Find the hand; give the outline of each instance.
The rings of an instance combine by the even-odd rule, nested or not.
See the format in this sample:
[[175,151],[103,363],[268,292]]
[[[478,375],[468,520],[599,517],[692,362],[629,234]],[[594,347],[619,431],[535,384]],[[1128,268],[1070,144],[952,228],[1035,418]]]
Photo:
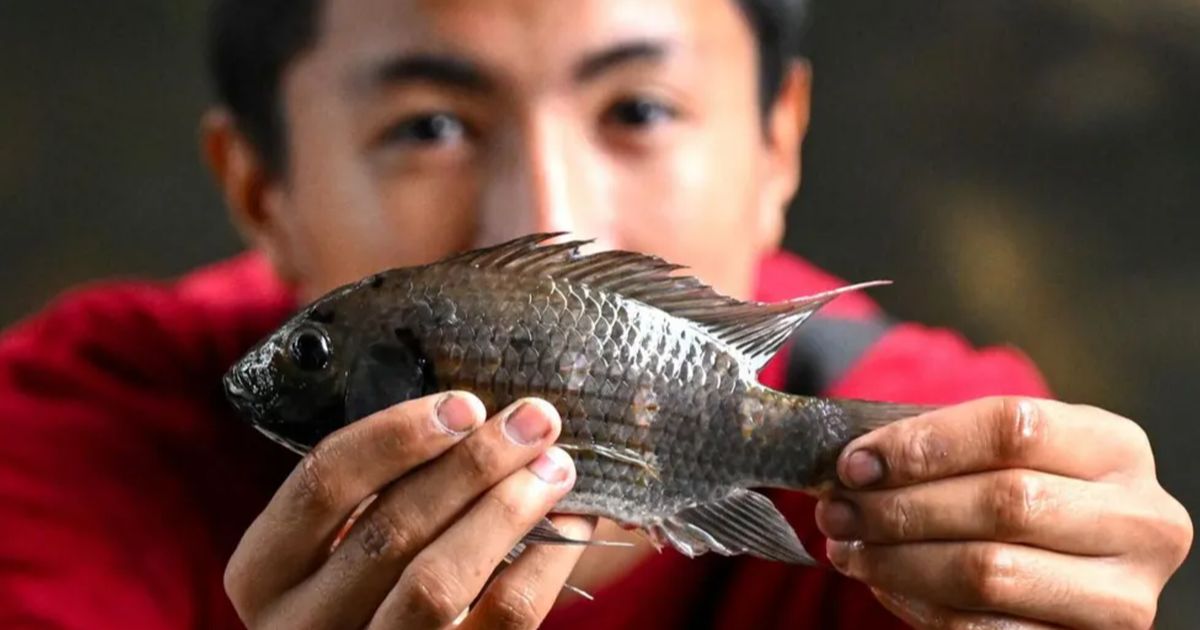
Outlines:
[[[582,550],[579,546],[532,546],[489,584],[489,577],[508,552],[571,487],[576,477],[572,462],[563,450],[551,446],[560,431],[560,419],[551,404],[536,400],[520,401],[485,422],[483,404],[471,394],[452,393],[405,402],[352,424],[327,437],[299,463],[243,537],[224,574],[226,589],[242,620],[251,628],[428,628],[448,626],[478,598],[463,622],[463,628],[530,628],[539,624],[551,607]],[[554,521],[568,537],[590,538],[593,525],[583,518],[559,517]],[[360,503],[377,493],[375,498],[341,539],[338,534]]]
[[993,398],[941,409],[876,430],[847,445],[838,462],[839,479],[847,486],[822,497],[817,510],[818,525],[831,540],[827,554],[837,569],[870,585],[881,602],[902,619],[921,628],[1149,628],[1153,623],[1160,591],[1186,555],[1192,539],[1192,526],[1185,509],[1158,484],[1148,437],[1135,423],[1098,409],[1049,401]]

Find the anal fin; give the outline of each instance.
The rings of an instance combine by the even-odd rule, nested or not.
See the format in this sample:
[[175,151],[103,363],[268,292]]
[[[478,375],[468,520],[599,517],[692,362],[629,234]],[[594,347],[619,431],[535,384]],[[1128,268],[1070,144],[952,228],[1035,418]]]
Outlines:
[[737,489],[722,499],[685,508],[655,526],[658,534],[683,554],[694,557],[710,551],[725,555],[747,554],[766,559],[795,564],[814,565],[818,564],[805,549],[792,528],[766,496],[746,489]]

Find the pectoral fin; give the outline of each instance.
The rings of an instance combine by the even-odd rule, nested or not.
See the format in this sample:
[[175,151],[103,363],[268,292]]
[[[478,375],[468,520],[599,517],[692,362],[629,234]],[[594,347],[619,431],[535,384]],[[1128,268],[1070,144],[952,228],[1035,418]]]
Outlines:
[[722,499],[685,508],[654,526],[653,534],[668,542],[683,554],[693,557],[711,551],[726,555],[748,554],[765,559],[797,564],[816,565],[815,560],[806,551],[792,528],[767,497],[749,490],[737,489]]
[[[503,560],[506,565],[510,565],[516,561],[519,557],[527,549],[527,545],[525,541],[521,541],[512,549],[508,552]],[[571,592],[588,600],[594,600],[594,597],[588,592],[569,583],[564,583],[562,587],[563,590]]]
[[573,444],[565,441],[561,441],[556,444],[561,448],[573,454],[577,453],[604,458],[638,467],[649,477],[657,481],[660,477],[658,469],[648,458],[647,454],[632,449],[612,447],[599,444]]
[[548,518],[543,518],[521,541],[526,544],[560,544],[617,547],[633,547],[632,543],[619,541],[587,540],[571,538],[562,533]]

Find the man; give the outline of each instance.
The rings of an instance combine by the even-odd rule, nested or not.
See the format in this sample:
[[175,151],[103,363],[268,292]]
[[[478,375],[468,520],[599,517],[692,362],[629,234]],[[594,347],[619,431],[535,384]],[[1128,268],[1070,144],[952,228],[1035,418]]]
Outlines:
[[[426,262],[456,251],[536,231],[564,230],[598,239],[598,246],[648,251],[683,264],[727,294],[777,300],[841,284],[791,257],[771,254],[781,238],[783,209],[796,190],[809,101],[809,70],[787,55],[795,8],[780,0],[225,0],[214,13],[214,68],[222,102],[204,120],[204,149],[235,220],[256,253],[198,272],[173,285],[116,284],[74,294],[8,334],[0,346],[0,411],[8,431],[0,446],[0,593],[0,619],[8,626],[161,628],[250,626],[256,628],[443,627],[460,618],[467,627],[749,626],[916,627],[1148,627],[1160,590],[1189,549],[1193,530],[1185,510],[1158,485],[1147,439],[1133,422],[1096,409],[1046,401],[1042,382],[1022,358],[1007,350],[973,351],[949,333],[907,324],[888,327],[865,297],[844,298],[828,306],[822,335],[845,341],[825,350],[817,331],[801,337],[761,377],[770,384],[841,396],[958,404],[875,431],[847,446],[837,465],[844,487],[822,497],[814,512],[835,571],[713,556],[692,560],[640,546],[631,551],[537,546],[489,583],[504,552],[570,488],[574,473],[569,457],[553,445],[560,418],[542,401],[487,410],[467,392],[411,401],[347,426],[298,462],[233,419],[218,393],[218,376],[237,356],[305,300],[382,268]],[[812,500],[795,492],[772,496],[817,551]],[[555,516],[569,536],[621,537],[609,524]],[[595,602],[556,598],[567,580],[598,595]],[[342,536],[347,519],[372,495],[374,499]]]

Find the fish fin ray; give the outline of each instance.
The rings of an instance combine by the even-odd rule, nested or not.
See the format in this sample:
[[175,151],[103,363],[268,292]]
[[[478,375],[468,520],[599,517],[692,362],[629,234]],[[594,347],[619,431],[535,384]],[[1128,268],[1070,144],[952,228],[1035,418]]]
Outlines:
[[521,541],[525,544],[555,544],[612,547],[632,547],[632,543],[620,541],[596,540],[571,538],[562,533],[549,518],[543,517],[525,536]]
[[722,309],[714,313],[697,313],[689,317],[695,321],[698,317],[710,333],[732,346],[744,355],[755,372],[761,370],[780,348],[804,322],[826,304],[845,294],[871,287],[890,284],[886,281],[873,281],[848,286],[812,295],[774,303],[745,303],[741,306]]
[[867,282],[782,302],[766,303],[739,300],[723,295],[694,276],[672,274],[685,267],[668,262],[657,256],[614,249],[583,256],[578,250],[592,240],[580,240],[551,244],[544,242],[565,235],[565,232],[532,234],[490,247],[453,256],[444,261],[481,268],[495,268],[523,274],[540,275],[575,283],[635,300],[692,322],[741,353],[756,372],[762,368],[798,326],[827,303],[846,293],[889,283],[885,281]]
[[532,251],[545,241],[564,235],[564,231],[552,233],[538,233],[530,234],[488,247],[469,250],[444,258],[441,262],[466,264],[477,267],[485,267],[502,265],[514,258],[520,258],[522,254]]
[[736,489],[724,498],[688,507],[664,519],[656,526],[658,533],[683,554],[694,557],[710,551],[725,555],[747,554],[765,559],[795,564],[816,565],[815,561],[805,549],[793,529],[766,496],[746,489]]
[[[523,541],[521,541],[509,551],[502,560],[505,565],[512,565],[527,548],[527,544]],[[582,589],[573,585],[568,582],[563,584],[562,589],[573,593],[590,601],[594,600],[594,596]]]
[[644,453],[631,449],[614,447],[597,444],[575,444],[560,442],[556,445],[569,452],[582,453],[588,453],[623,463],[635,466],[641,469],[652,478],[656,480],[661,479],[657,466],[647,458]]

